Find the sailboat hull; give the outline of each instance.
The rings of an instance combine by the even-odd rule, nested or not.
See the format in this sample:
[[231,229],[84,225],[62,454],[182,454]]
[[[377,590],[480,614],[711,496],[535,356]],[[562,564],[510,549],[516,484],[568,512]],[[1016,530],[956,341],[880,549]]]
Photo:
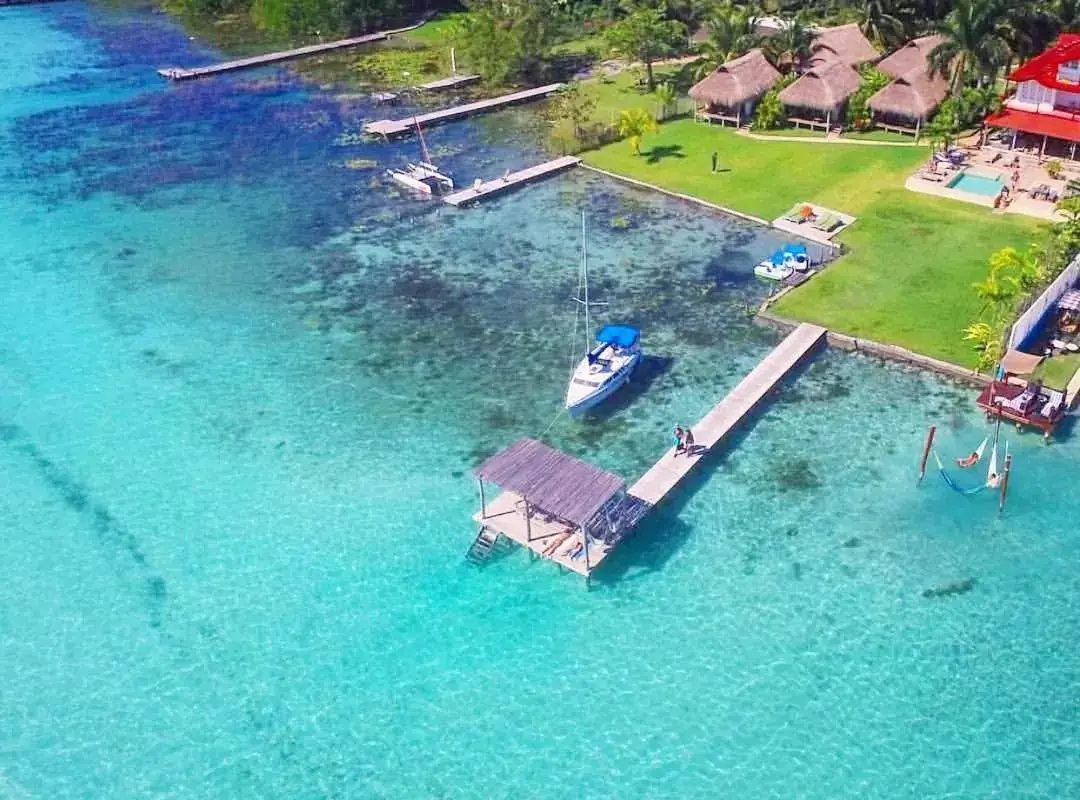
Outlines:
[[[629,358],[616,370],[610,373],[594,387],[585,387],[573,381],[567,394],[566,405],[567,410],[571,417],[577,417],[600,404],[628,382],[641,359],[641,352],[634,354]],[[585,365],[584,361],[575,373],[580,372]]]

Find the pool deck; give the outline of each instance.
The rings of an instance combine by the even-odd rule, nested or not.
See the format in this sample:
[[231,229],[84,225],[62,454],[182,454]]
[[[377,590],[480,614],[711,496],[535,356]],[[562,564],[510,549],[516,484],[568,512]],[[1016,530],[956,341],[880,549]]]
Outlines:
[[[1043,170],[1025,165],[1020,168],[1021,177],[1012,201],[1005,209],[994,209],[994,197],[970,192],[948,186],[963,170],[951,170],[931,178],[925,177],[926,171],[921,169],[905,180],[905,189],[924,194],[982,206],[1000,214],[1006,213],[1019,214],[1039,219],[1058,222],[1065,219],[1053,203],[1033,199],[1028,194],[1029,190],[1043,183],[1055,184],[1048,180]],[[965,169],[971,169],[977,174],[1002,176],[1007,183],[1010,176],[1008,171],[991,164],[979,154]],[[1058,192],[1064,193],[1064,180]]]

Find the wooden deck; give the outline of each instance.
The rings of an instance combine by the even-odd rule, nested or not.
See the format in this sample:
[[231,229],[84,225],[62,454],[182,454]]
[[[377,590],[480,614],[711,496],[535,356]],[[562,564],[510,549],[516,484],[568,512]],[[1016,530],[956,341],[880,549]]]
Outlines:
[[675,455],[674,448],[669,449],[659,461],[634,484],[629,488],[628,493],[654,506],[662,501],[694,467],[708,451],[722,441],[726,435],[748,416],[768,393],[818,345],[828,332],[822,327],[804,323],[788,336],[757,365],[726,397],[692,428],[696,452],[690,455]]
[[418,85],[416,88],[425,91],[437,91],[473,83],[480,80],[481,76],[477,74],[468,74],[464,75],[456,75]]
[[373,42],[384,40],[393,35],[413,30],[421,26],[423,22],[415,25],[324,43],[223,62],[202,67],[189,68],[169,67],[158,70],[159,75],[170,80],[179,81],[195,79],[233,71],[263,66],[318,54],[346,49]]
[[456,206],[460,206],[534,181],[579,164],[581,159],[573,156],[565,156],[515,172],[509,173],[502,177],[492,180],[455,192],[444,197],[444,202]]
[[583,545],[580,531],[558,521],[546,521],[540,512],[534,509],[534,513],[526,521],[523,498],[513,492],[504,491],[486,506],[486,515],[480,511],[472,518],[479,524],[510,539],[541,557],[583,576],[588,576],[606,557],[610,551],[605,544],[590,537],[589,558],[589,567],[587,571],[583,554],[576,558],[570,556]]
[[512,104],[545,97],[557,91],[564,86],[562,82],[539,87],[414,116],[398,120],[381,120],[369,123],[364,126],[364,132],[373,135],[380,135],[386,137],[404,134],[414,130],[417,124],[426,125],[448,121],[499,108]]

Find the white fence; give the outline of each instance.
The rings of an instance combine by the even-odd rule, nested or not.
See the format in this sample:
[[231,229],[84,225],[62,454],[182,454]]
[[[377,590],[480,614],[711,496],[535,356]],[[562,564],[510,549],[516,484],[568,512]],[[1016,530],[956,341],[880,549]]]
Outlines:
[[1078,255],[1016,321],[1011,330],[1008,342],[1008,349],[1018,349],[1038,326],[1045,315],[1069,289],[1075,285],[1080,277],[1080,255]]

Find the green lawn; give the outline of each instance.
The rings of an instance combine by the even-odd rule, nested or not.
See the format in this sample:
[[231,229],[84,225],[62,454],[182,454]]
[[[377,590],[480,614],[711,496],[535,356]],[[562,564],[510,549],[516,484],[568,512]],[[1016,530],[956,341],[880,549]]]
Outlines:
[[460,20],[466,12],[451,12],[441,14],[430,20],[420,27],[403,35],[402,38],[412,43],[425,46],[449,46],[448,35],[452,29]]
[[[960,334],[980,309],[970,285],[985,276],[989,253],[1006,246],[1025,247],[1039,230],[1039,222],[1015,215],[996,216],[981,207],[913,193],[903,189],[904,180],[928,154],[924,148],[888,148],[759,141],[740,136],[729,130],[681,119],[663,126],[658,134],[646,137],[642,156],[634,156],[624,141],[584,154],[588,163],[770,220],[789,210],[798,201],[811,201],[859,217],[855,225],[839,237],[851,251],[809,283],[786,295],[773,307],[780,315],[819,323],[838,331],[898,345],[953,362],[973,367],[976,355]],[[711,152],[719,151],[722,173],[710,174]]]
[[825,131],[806,128],[787,127],[787,128],[754,131],[755,135],[774,137],[822,138],[828,136]]
[[1064,390],[1075,373],[1080,367],[1080,354],[1068,353],[1053,356],[1044,360],[1035,371],[1033,378],[1040,380],[1047,386],[1054,389]]
[[[915,141],[913,136],[892,131],[876,130],[864,131],[850,131],[843,133],[843,138],[858,140],[864,140],[897,143],[910,144]],[[925,139],[922,144],[926,144]]]

